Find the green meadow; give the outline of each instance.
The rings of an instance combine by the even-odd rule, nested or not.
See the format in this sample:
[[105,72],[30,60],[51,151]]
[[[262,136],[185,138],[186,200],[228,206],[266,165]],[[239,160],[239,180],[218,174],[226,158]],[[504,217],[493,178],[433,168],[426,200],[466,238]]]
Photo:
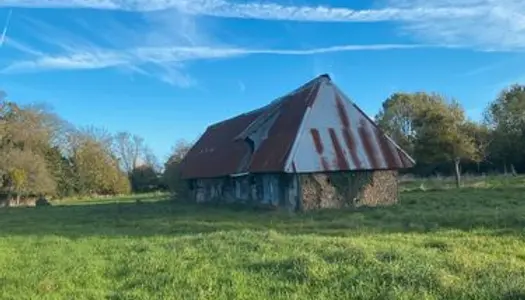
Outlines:
[[131,197],[56,202],[52,207],[10,208],[0,209],[0,299],[491,299],[525,299],[525,178],[520,177],[497,184],[489,182],[465,187],[459,190],[450,188],[421,188],[422,182],[408,182],[400,196],[400,203],[392,207],[333,210],[295,214],[273,211],[260,211],[238,207],[206,206],[171,200],[161,194]]

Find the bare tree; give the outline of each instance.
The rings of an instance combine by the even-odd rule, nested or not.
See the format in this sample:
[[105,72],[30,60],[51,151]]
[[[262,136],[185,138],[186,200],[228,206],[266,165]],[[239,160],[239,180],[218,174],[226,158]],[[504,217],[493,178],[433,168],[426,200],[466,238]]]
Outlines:
[[143,153],[143,159],[144,164],[152,168],[155,172],[160,173],[162,168],[161,167],[160,163],[157,157],[153,152],[153,151],[150,147],[146,146],[144,146]]
[[181,162],[183,158],[184,158],[191,148],[192,146],[193,145],[185,140],[178,140],[174,146],[172,148],[171,154],[169,158],[168,159],[168,164],[173,162],[177,163]]
[[144,139],[136,135],[132,135],[127,132],[120,132],[115,135],[114,142],[114,151],[116,155],[120,162],[121,166],[126,173],[131,174],[133,170],[137,167],[141,160],[145,160],[146,147],[144,143]]

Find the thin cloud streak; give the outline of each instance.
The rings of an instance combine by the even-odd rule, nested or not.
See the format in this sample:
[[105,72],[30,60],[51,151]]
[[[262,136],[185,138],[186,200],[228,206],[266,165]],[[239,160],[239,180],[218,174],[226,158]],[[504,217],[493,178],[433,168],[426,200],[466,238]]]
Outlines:
[[42,56],[45,54],[44,53],[33,48],[21,42],[16,40],[12,37],[9,38],[9,39],[5,41],[5,45],[6,47],[10,47],[25,54],[35,56]]
[[6,22],[1,35],[0,38],[0,48],[2,48],[4,44],[6,37],[9,26],[12,13],[12,10],[9,10],[9,11]]
[[313,6],[302,6],[284,5],[273,3],[234,3],[222,0],[94,0],[80,0],[74,1],[52,0],[5,0],[0,2],[0,6],[9,7],[38,8],[86,8],[106,10],[120,10],[145,12],[174,9],[190,14],[229,18],[299,21],[328,22],[366,22],[414,20],[422,18],[457,18],[478,16],[486,11],[480,11],[480,7],[441,7],[427,8],[423,7],[409,8],[389,8],[374,10],[355,10],[343,7]]
[[190,47],[159,47],[139,48],[126,51],[119,51],[103,50],[92,52],[75,53],[59,56],[43,56],[33,60],[15,62],[2,70],[1,73],[19,73],[50,70],[70,70],[97,69],[129,65],[130,66],[146,64],[177,63],[181,63],[198,60],[229,58],[251,55],[309,55],[339,52],[362,51],[376,51],[401,49],[414,49],[432,46],[418,45],[392,44],[385,44],[383,45],[345,45],[329,47],[308,49],[256,49],[234,48]]

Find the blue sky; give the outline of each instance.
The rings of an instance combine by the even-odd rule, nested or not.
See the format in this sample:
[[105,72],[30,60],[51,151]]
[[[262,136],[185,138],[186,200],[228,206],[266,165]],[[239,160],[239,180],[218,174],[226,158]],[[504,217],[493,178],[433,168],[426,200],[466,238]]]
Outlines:
[[437,92],[458,99],[471,117],[476,118],[501,89],[512,83],[525,83],[525,2],[521,0],[376,0],[368,1],[346,0],[109,0],[0,0],[0,86],[14,101],[47,103],[60,115],[77,125],[95,125],[113,131],[125,130],[142,135],[162,160],[178,139],[194,140],[210,124],[265,104],[318,75],[328,73],[345,92],[370,115],[376,114],[383,100],[396,91],[422,91]]

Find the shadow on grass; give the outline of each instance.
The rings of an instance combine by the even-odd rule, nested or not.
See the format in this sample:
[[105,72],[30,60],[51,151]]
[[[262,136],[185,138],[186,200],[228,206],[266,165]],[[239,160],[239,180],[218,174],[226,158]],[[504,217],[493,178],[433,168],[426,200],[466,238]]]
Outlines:
[[[273,230],[281,233],[294,235],[309,234],[332,236],[346,236],[374,232],[384,233],[401,232],[429,232],[446,229],[468,230],[479,229],[488,229],[494,234],[521,234],[525,225],[525,188],[487,189],[466,189],[458,190],[402,193],[400,204],[391,207],[327,210],[295,214],[279,211],[260,211],[227,207],[217,207],[169,201],[128,202],[114,203],[81,204],[34,208],[12,208],[0,210],[0,236],[35,235],[54,235],[75,238],[90,236],[168,236],[191,235],[221,231],[231,231],[248,230],[260,231]],[[429,245],[429,247],[443,248],[443,245]]]

